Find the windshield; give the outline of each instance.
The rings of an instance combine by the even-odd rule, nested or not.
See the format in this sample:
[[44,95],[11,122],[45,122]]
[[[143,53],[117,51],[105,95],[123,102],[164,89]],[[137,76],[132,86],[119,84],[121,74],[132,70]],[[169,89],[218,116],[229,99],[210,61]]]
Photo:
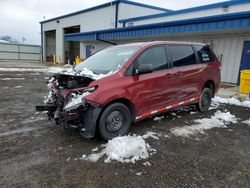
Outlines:
[[75,67],[76,72],[80,72],[85,68],[92,71],[93,73],[98,74],[106,74],[110,72],[114,72],[120,69],[132,56],[140,47],[136,46],[129,46],[131,47],[125,46],[120,46],[118,47],[113,47],[102,50],[93,55]]

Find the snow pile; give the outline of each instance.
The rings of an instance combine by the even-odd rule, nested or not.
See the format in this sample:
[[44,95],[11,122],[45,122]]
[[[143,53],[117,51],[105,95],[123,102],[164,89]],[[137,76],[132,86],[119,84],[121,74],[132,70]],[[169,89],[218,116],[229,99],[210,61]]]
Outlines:
[[75,71],[71,68],[66,68],[54,67],[50,67],[47,71],[48,73],[57,74],[73,75],[77,75],[76,71]]
[[214,128],[224,128],[228,127],[226,125],[230,123],[237,123],[237,118],[229,112],[225,112],[217,111],[214,116],[213,116],[210,118],[206,118],[195,120],[194,122],[198,124],[196,124],[191,126],[187,126],[174,128],[171,129],[171,133],[175,135],[176,136],[189,137],[193,135],[199,134],[204,134],[206,130],[208,130]]
[[212,101],[212,105],[217,106],[219,106],[220,103],[232,105],[246,107],[250,108],[250,101],[244,101],[242,102],[234,98],[223,98],[216,96],[215,96]]
[[250,126],[250,119],[243,121],[242,122],[242,123],[247,124]]
[[0,80],[4,81],[15,80],[25,80],[25,78],[4,78]]
[[48,69],[36,68],[0,68],[0,71],[11,72],[44,72]]
[[110,73],[104,74],[96,74],[92,71],[86,68],[82,68],[84,69],[79,73],[77,72],[72,68],[64,68],[52,67],[48,69],[48,73],[59,74],[69,75],[76,76],[82,76],[89,77],[95,80],[96,80],[106,77],[115,73],[117,72],[115,71],[116,72],[112,71],[108,72]]
[[[147,143],[146,142],[144,138],[148,138],[148,135],[154,135],[153,137],[157,138],[158,140],[157,134],[155,133],[150,132],[143,136],[131,135],[119,137],[117,137],[107,142],[109,143],[106,144],[102,146],[104,147],[101,152],[88,155],[82,155],[81,160],[87,160],[93,162],[95,162],[105,155],[108,157],[104,160],[105,163],[109,163],[112,161],[118,161],[124,163],[134,163],[139,160],[143,159],[147,159],[150,155],[156,154],[156,150],[154,149]],[[95,151],[97,151],[97,148],[95,148]]]

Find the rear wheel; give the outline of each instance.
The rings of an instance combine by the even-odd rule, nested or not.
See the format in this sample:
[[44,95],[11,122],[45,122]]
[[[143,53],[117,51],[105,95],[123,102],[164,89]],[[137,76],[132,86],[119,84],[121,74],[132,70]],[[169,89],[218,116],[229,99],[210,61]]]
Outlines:
[[208,111],[209,108],[211,104],[212,100],[213,94],[211,90],[212,89],[206,88],[204,88],[201,93],[199,103],[196,104],[197,108],[200,112],[204,112]]
[[119,136],[123,136],[127,134],[129,130],[131,123],[131,115],[130,111],[127,106],[121,103],[115,103],[113,104],[112,104],[105,109],[102,114],[99,121],[99,132],[101,136],[104,140],[109,140],[115,137]]

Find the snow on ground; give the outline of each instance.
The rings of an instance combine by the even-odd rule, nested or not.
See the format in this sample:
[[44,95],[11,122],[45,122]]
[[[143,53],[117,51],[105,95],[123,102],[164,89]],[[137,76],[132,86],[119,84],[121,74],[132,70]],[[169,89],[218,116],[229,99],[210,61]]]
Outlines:
[[159,120],[164,119],[164,116],[157,116],[155,117],[154,117],[153,121],[161,121]]
[[224,128],[228,127],[226,125],[230,123],[237,123],[237,118],[229,112],[224,112],[218,111],[210,118],[206,118],[198,119],[194,121],[196,124],[189,126],[179,127],[173,128],[170,130],[172,134],[176,135],[174,136],[189,137],[198,134],[204,134],[206,130],[208,130],[214,128]]
[[47,69],[39,68],[0,68],[0,71],[11,72],[46,72]]
[[24,87],[22,86],[16,86],[13,88],[18,89]]
[[250,108],[250,101],[244,101],[242,102],[234,98],[224,98],[216,96],[215,96],[212,101],[212,106],[218,107],[220,103],[232,105],[246,107]]
[[15,80],[25,80],[25,78],[4,78],[0,80],[4,81]]
[[144,135],[143,136],[144,139],[151,138],[158,140],[159,140],[159,136],[161,135],[154,132],[150,131],[149,131]]
[[[142,136],[132,135],[125,136],[113,138],[113,139],[108,141],[108,143],[102,146],[103,148],[101,152],[97,153],[93,153],[89,155],[82,155],[81,160],[85,160],[93,162],[97,162],[101,157],[106,156],[105,163],[109,163],[112,161],[118,161],[124,163],[135,163],[136,161],[149,158],[149,156],[155,154],[156,150],[151,147],[145,140],[145,138],[147,138],[151,137],[155,139],[160,139],[155,135],[159,135],[157,133],[149,132],[148,133]],[[92,152],[98,150],[98,148],[93,148]]]
[[242,122],[242,123],[247,124],[250,126],[250,119],[243,121]]

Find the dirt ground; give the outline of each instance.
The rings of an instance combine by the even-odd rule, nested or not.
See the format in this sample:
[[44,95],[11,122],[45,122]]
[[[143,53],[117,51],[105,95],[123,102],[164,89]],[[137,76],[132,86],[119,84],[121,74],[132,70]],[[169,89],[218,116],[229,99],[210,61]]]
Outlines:
[[[85,154],[89,154],[93,148],[99,147],[106,142],[96,138],[88,140],[81,138],[76,130],[64,130],[47,119],[46,114],[35,112],[35,105],[41,103],[46,93],[46,73],[38,72],[18,72],[0,71],[0,169],[0,187],[116,187],[120,186],[127,187],[250,187],[250,126],[241,123],[229,124],[227,128],[215,128],[191,138],[176,137],[169,132],[172,127],[180,127],[192,124],[194,120],[204,117],[210,117],[217,110],[211,110],[205,114],[198,113],[192,114],[188,111],[175,112],[177,116],[166,113],[166,117],[160,121],[148,120],[132,125],[131,134],[143,135],[149,130],[166,136],[161,136],[159,140],[149,139],[149,144],[156,149],[157,153],[145,160],[138,161],[134,164],[117,162],[105,163],[103,157],[95,163],[76,159]],[[246,108],[226,105],[221,105],[218,109],[222,111],[226,109],[242,120],[250,119],[250,109]],[[1,62],[0,67],[26,67],[44,68],[43,64],[23,63],[15,63]],[[150,162],[152,166],[144,166],[144,162]],[[135,174],[142,171],[141,175]]]

